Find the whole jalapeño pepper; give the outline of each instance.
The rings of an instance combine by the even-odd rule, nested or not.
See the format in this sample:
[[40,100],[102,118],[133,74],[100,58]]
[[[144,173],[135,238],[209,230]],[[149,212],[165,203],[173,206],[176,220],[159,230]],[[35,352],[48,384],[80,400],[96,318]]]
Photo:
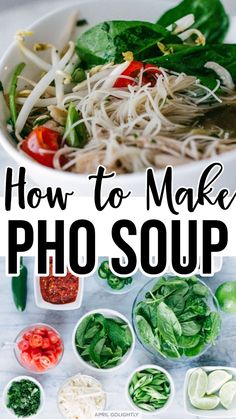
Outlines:
[[23,263],[23,258],[21,258],[20,261],[20,271],[18,276],[12,277],[12,293],[14,302],[16,307],[18,311],[24,311],[26,307],[27,297],[27,269],[25,265]]

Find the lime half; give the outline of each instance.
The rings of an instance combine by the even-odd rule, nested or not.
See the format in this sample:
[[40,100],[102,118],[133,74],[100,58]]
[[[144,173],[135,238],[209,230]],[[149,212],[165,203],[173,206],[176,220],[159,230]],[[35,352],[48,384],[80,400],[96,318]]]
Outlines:
[[210,395],[215,393],[220,390],[222,386],[230,380],[232,379],[232,375],[223,370],[215,370],[208,375],[208,380],[207,395]]
[[219,397],[212,395],[213,396],[204,397],[197,399],[198,398],[194,399],[191,400],[191,404],[198,409],[203,410],[212,410],[216,408],[219,405],[220,401]]
[[230,381],[225,384],[224,384],[219,393],[221,404],[227,409],[229,409],[232,404],[233,401],[236,394],[236,381]]
[[188,393],[190,400],[194,399],[198,399],[203,397],[206,394],[208,385],[208,378],[206,373],[203,369],[199,368],[196,368],[192,373],[189,379],[188,386]]

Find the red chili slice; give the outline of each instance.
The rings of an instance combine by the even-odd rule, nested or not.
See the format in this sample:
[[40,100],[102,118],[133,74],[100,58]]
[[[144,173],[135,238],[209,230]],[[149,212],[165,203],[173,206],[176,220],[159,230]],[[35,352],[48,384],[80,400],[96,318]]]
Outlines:
[[30,338],[29,343],[32,348],[37,348],[42,346],[43,341],[43,337],[41,335],[37,334],[33,334]]
[[26,340],[21,340],[18,344],[18,346],[19,350],[23,352],[28,350],[29,348],[29,342]]
[[52,364],[48,356],[43,355],[43,357],[42,355],[39,361],[41,366],[45,369],[46,369],[50,368]]
[[44,349],[46,349],[50,347],[51,343],[49,338],[43,338],[42,347]]
[[56,344],[59,340],[59,338],[57,334],[53,331],[49,330],[48,332],[48,336],[52,344]]
[[51,350],[52,351],[48,350],[50,351],[45,352],[45,356],[48,357],[52,365],[58,364],[57,363],[57,357],[55,353]]
[[26,332],[25,334],[24,332],[23,339],[29,341],[30,338],[32,334],[31,332]]
[[22,360],[25,365],[26,363],[26,365],[31,363],[32,358],[29,352],[25,351],[20,354],[22,355],[20,355]]
[[40,359],[42,355],[42,351],[40,349],[36,348],[31,350],[31,355],[32,359],[37,360],[39,360]]

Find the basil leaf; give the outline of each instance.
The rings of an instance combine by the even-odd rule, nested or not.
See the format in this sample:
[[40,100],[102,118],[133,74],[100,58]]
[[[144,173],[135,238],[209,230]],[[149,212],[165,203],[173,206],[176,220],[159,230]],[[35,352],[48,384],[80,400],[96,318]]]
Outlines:
[[136,60],[143,60],[146,58],[160,55],[160,51],[157,45],[158,42],[181,43],[181,41],[178,37],[170,35],[170,32],[160,25],[147,22],[137,21],[108,21],[97,25],[91,28],[87,31],[81,34],[76,43],[76,50],[85,67],[89,67],[98,65],[102,65],[109,62],[121,63],[124,59],[122,54],[128,51],[132,51]]
[[165,27],[174,24],[178,20],[183,17],[189,14],[193,14],[195,18],[195,22],[192,27],[199,29],[203,34],[205,36],[208,43],[212,43],[216,42],[218,43],[223,41],[229,27],[229,18],[225,11],[224,7],[220,0],[183,0],[180,4],[166,12],[158,21],[157,23]]

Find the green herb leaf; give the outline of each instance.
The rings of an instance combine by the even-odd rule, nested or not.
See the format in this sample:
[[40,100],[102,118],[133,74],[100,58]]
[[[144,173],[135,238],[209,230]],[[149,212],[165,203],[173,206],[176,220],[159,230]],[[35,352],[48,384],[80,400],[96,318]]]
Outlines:
[[30,380],[22,379],[23,380],[13,382],[10,387],[7,394],[7,407],[13,410],[16,416],[21,417],[27,417],[36,414],[40,406],[41,398],[41,393],[39,387],[35,383]]
[[165,27],[174,24],[178,20],[183,17],[189,14],[193,14],[195,18],[195,22],[192,27],[199,29],[203,34],[205,36],[208,43],[220,42],[223,41],[229,27],[229,18],[220,0],[183,0],[180,4],[166,12],[158,21],[157,23]]
[[119,63],[123,61],[123,55],[121,54],[128,51],[132,51],[136,60],[142,60],[149,57],[161,55],[156,43],[160,41],[181,43],[181,40],[177,37],[173,37],[168,30],[159,25],[147,22],[135,21],[120,21],[110,21],[102,23],[93,27],[87,31],[81,34],[77,41],[76,48],[80,59],[84,62],[86,67],[90,67],[98,65],[102,65],[109,62]]

